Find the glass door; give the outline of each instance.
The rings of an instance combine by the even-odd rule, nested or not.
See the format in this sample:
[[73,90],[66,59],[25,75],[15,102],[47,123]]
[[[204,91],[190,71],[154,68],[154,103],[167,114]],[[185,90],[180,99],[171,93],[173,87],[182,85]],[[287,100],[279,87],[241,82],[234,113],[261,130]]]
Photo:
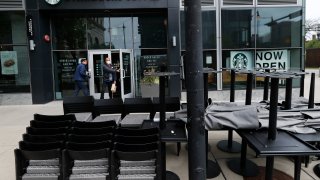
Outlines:
[[[133,65],[132,67],[133,57],[132,50],[126,49],[111,49],[107,50],[88,50],[88,70],[91,75],[89,82],[89,87],[90,95],[94,96],[95,99],[99,99],[101,94],[103,83],[103,70],[102,65],[103,67],[104,60],[107,56],[110,58],[114,68],[120,71],[116,73],[117,75],[117,81],[116,83],[117,87],[117,91],[113,94],[113,98],[126,98],[133,97],[133,76],[134,78],[133,71]],[[110,98],[107,89],[104,95],[104,99]]]
[[134,73],[132,64],[133,60],[133,55],[132,50],[128,49],[120,49],[120,68],[121,86],[121,92],[122,98],[126,98],[133,97],[133,87],[132,89],[134,83],[133,78]]
[[[90,95],[92,95],[95,99],[99,99],[102,90],[103,82],[103,71],[102,66],[106,57],[111,57],[111,51],[107,50],[92,50],[88,51],[88,71],[90,72],[91,76],[91,77],[89,81],[89,87]],[[105,98],[109,97],[108,94],[105,94]]]

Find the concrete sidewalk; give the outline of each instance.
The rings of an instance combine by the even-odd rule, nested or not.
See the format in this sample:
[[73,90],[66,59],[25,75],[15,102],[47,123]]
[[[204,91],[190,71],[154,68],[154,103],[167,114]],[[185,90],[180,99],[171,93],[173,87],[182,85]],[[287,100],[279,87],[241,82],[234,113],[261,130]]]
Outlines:
[[[33,119],[33,113],[48,114],[63,114],[62,101],[55,101],[42,105],[14,105],[0,106],[0,113],[1,117],[0,124],[0,173],[1,175],[0,180],[11,180],[15,179],[15,167],[14,154],[13,150],[18,147],[18,143],[22,138],[22,134],[26,132],[26,127],[29,126],[29,122]],[[223,172],[216,179],[221,180],[219,179],[238,180],[243,179],[242,177],[230,171],[226,165],[226,161],[233,157],[240,157],[240,153],[225,153],[217,149],[216,145],[218,141],[227,139],[227,131],[209,131],[209,143],[211,146],[211,150],[208,157],[218,162]],[[179,175],[181,180],[188,180],[188,152],[184,149],[185,144],[182,145],[180,156],[176,156],[176,143],[167,144],[167,169],[172,171]],[[284,157],[275,157],[275,168],[287,173],[292,176],[293,176],[294,165],[291,159]],[[301,179],[306,180],[320,179],[313,174],[313,168],[315,164],[320,163],[319,161],[315,161],[310,164],[308,168],[303,167],[301,174]],[[248,155],[247,157],[257,163],[258,165],[265,166],[265,158],[256,158],[252,150],[248,149]],[[315,100],[320,102],[320,79],[317,71],[316,78],[316,87]],[[310,75],[307,75],[305,81],[305,97],[308,97]],[[234,140],[241,142],[241,138],[234,133]]]

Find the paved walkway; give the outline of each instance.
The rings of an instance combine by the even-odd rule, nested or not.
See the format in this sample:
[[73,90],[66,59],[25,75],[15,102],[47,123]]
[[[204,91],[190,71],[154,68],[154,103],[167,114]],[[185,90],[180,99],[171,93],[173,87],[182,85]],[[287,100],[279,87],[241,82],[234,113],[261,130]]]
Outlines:
[[[62,101],[54,101],[47,104],[41,105],[12,105],[0,106],[0,149],[0,180],[11,180],[15,179],[15,164],[13,151],[17,146],[30,121],[33,117],[33,113],[48,114],[63,114]],[[233,157],[240,157],[239,153],[230,154],[222,152],[216,148],[216,143],[222,139],[227,139],[227,131],[209,131],[209,143],[211,147],[209,158],[217,161],[221,167],[223,173],[215,179],[241,180],[242,177],[230,171],[226,165],[226,161]],[[188,152],[184,149],[185,144],[183,144],[181,155],[176,157],[176,144],[167,144],[167,169],[172,171],[178,174],[181,180],[188,180]],[[293,163],[291,159],[284,157],[279,158],[275,158],[275,168],[284,171],[293,177]],[[303,168],[301,175],[301,179],[306,180],[310,180],[319,179],[314,174],[312,170],[313,166],[317,163],[320,163],[319,161],[315,161],[310,164],[308,168]],[[248,157],[259,165],[265,166],[265,158],[256,158],[254,153],[249,148]],[[320,101],[320,79],[318,75],[318,71],[314,70],[317,74],[316,79],[316,101]],[[310,75],[306,75],[306,89],[305,97],[308,97],[308,93],[309,89],[308,85],[310,81]],[[234,139],[241,143],[240,137],[235,134]]]

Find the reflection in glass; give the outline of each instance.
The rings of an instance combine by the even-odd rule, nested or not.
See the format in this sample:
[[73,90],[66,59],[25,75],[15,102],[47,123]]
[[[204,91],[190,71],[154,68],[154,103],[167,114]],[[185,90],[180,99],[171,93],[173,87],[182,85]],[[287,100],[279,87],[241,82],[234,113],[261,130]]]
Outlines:
[[221,29],[222,35],[222,45],[223,49],[232,48],[250,48],[254,47],[254,25],[253,10],[251,9],[245,9],[243,10],[222,10],[222,31]]
[[[156,71],[159,70],[156,66],[156,64],[168,64],[167,59],[167,52],[166,50],[156,49],[138,49],[134,51],[135,57],[135,61],[134,68],[136,71],[135,85],[136,93],[137,96],[153,97],[157,97],[159,96],[158,77],[150,78],[145,78],[144,73],[146,71],[152,70],[152,69]],[[149,86],[143,86],[146,84],[143,82],[152,82],[147,84],[149,84]],[[147,94],[144,92],[150,92],[154,93],[152,94]],[[149,88],[149,90],[147,91],[145,89],[145,88]],[[151,91],[150,91],[150,88],[155,88]],[[166,88],[168,88],[167,83],[166,84]],[[148,60],[152,60],[151,62],[149,61],[148,63]]]
[[97,17],[99,18],[91,17],[89,18],[87,18],[87,29],[88,45],[89,49],[108,49],[110,40],[106,35],[108,34],[105,24],[109,22],[108,19],[109,18],[103,18]]
[[132,30],[131,32],[132,26],[132,18],[130,17],[113,17],[111,18],[110,19],[110,25],[109,23],[105,26],[108,30],[108,32],[111,38],[110,45],[112,47],[116,49],[131,49],[133,44],[132,39]]
[[202,11],[202,27],[203,33],[202,31],[203,37],[203,49],[212,49],[216,48],[216,18],[215,11],[211,10],[209,11]]
[[74,83],[73,76],[77,65],[78,65],[80,58],[87,58],[87,51],[58,51],[53,53],[53,59],[55,87],[55,95],[56,99],[61,99],[64,97],[73,95],[74,87]]
[[167,21],[165,17],[165,15],[159,14],[145,14],[147,15],[133,17],[133,28],[134,48],[166,48],[167,46],[167,31],[166,33],[167,25]]
[[52,33],[53,39],[52,37],[53,43],[53,49],[62,50],[68,50],[85,49],[87,48],[86,39],[86,19],[77,17],[75,18],[66,18],[58,17],[58,16],[53,19]]
[[[216,12],[213,10],[208,10],[206,11],[202,11],[202,24],[203,44],[203,49],[215,49],[216,47]],[[181,37],[181,48],[184,50],[186,47],[186,43],[185,38],[186,34],[185,23],[185,13],[186,12],[182,11],[180,13],[180,17]]]
[[301,40],[302,15],[302,11],[300,7],[291,7],[289,8],[257,8],[256,17],[257,15],[257,48],[265,48],[286,47],[302,47]]

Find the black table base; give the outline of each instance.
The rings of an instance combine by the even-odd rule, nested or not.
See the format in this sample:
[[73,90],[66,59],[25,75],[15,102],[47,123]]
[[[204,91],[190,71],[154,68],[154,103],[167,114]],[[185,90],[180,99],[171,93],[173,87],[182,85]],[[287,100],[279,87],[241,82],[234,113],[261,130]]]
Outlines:
[[320,178],[320,164],[318,164],[314,166],[313,170],[316,175]]
[[248,177],[253,177],[258,175],[259,173],[259,169],[257,165],[251,161],[250,160],[246,160],[245,165],[246,163],[245,167],[241,166],[241,159],[239,158],[235,158],[237,159],[233,159],[227,162],[228,167],[234,172],[240,175]]
[[214,178],[220,175],[221,170],[218,164],[218,163],[215,162],[211,160],[207,160],[207,168],[206,172],[208,180],[209,179]]
[[229,144],[229,140],[221,140],[223,141],[219,141],[217,144],[218,149],[219,149],[224,152],[233,153],[237,153],[241,152],[241,144],[235,141],[232,141],[231,146]]
[[180,180],[179,176],[178,176],[174,173],[170,171],[166,171],[166,180]]

